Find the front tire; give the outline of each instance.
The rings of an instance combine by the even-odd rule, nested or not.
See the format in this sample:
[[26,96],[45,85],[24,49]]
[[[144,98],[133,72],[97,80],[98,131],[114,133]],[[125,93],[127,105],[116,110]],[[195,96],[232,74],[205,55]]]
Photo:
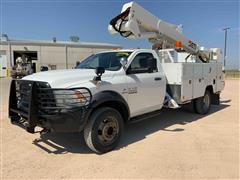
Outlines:
[[122,117],[118,111],[112,108],[107,107],[103,107],[94,111],[89,120],[84,130],[84,138],[86,143],[91,150],[95,152],[100,154],[108,152],[116,148],[120,140],[122,134],[123,128],[123,121]]
[[202,114],[203,115],[208,113],[210,109],[211,105],[211,94],[207,89],[203,97],[197,98],[194,103],[194,107],[195,111],[199,114]]

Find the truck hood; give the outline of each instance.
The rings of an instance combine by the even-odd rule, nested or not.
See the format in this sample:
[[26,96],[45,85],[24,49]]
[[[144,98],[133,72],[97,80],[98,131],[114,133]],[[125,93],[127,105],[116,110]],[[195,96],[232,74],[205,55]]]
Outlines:
[[[87,82],[93,79],[94,76],[96,76],[95,71],[95,69],[68,69],[66,70],[54,70],[36,73],[25,77],[24,76],[23,80],[40,81],[44,82],[48,82],[52,88],[62,88],[77,87],[79,84]],[[102,75],[102,79],[105,80],[106,80],[113,77],[114,73],[113,71],[104,71],[106,72]]]

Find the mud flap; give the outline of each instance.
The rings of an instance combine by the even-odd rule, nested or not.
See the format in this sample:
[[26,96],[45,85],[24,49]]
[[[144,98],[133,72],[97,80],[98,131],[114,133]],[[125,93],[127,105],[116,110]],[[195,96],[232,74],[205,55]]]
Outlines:
[[220,94],[218,93],[216,94],[212,94],[211,104],[216,105],[220,105]]

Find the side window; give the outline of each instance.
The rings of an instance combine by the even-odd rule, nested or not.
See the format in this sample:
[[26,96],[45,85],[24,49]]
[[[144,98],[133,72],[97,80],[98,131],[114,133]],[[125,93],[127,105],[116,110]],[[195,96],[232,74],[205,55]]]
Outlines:
[[87,65],[90,65],[88,66],[95,67],[96,65],[96,68],[99,64],[99,57],[95,57],[93,61]]
[[[149,62],[147,60],[150,58],[154,58],[152,54],[150,53],[141,53],[137,54],[131,63],[131,65],[129,67],[130,69],[135,70],[141,69],[148,68],[148,66]],[[152,70],[156,72],[157,69],[154,69]]]

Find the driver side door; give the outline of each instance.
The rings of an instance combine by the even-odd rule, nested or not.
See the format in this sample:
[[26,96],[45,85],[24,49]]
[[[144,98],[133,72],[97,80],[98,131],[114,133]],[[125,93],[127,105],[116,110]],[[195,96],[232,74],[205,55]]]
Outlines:
[[[131,116],[132,117],[146,113],[161,109],[163,102],[164,99],[166,86],[165,77],[162,71],[158,68],[160,64],[158,63],[161,63],[156,60],[157,61],[157,65],[153,71],[153,72],[147,72],[133,73],[127,73],[126,77],[128,98],[128,102],[130,110]],[[150,58],[154,58],[153,54],[148,52],[139,52],[133,59],[128,68],[135,69],[142,69],[147,68],[147,60]]]

